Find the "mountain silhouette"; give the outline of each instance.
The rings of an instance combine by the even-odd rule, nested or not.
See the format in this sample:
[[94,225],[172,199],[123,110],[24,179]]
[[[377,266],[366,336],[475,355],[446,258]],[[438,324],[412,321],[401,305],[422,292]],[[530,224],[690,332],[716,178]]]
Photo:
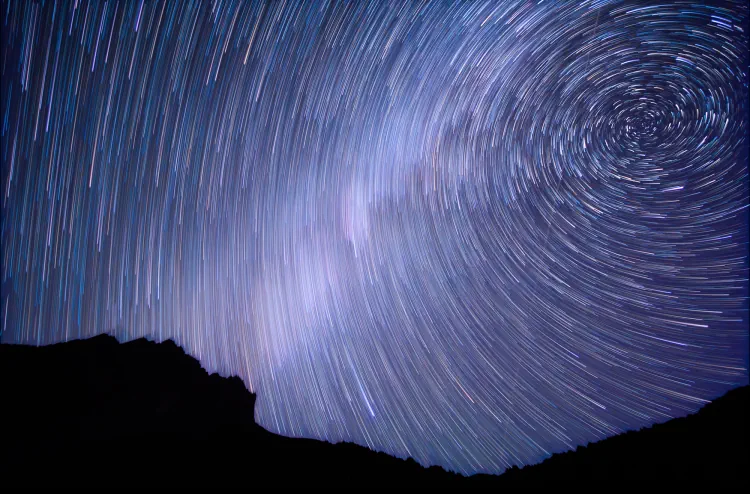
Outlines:
[[600,441],[567,453],[557,454],[537,465],[511,469],[499,476],[479,474],[467,478],[437,467],[424,468],[412,459],[404,460],[349,443],[332,444],[317,440],[289,438],[270,433],[254,422],[255,397],[238,377],[225,378],[206,372],[197,361],[171,341],[157,343],[141,339],[122,344],[109,335],[41,347],[1,344],[0,354],[0,487],[133,487],[341,487],[388,488],[409,487],[451,489],[517,487],[614,487],[647,483],[726,486],[747,479],[748,456],[747,425],[749,386],[734,389],[693,415]]

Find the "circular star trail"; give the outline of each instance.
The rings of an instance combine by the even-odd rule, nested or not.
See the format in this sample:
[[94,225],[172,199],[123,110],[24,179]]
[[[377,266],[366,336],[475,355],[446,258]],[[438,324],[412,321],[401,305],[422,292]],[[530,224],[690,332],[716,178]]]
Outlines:
[[174,339],[210,369],[241,376],[258,397],[256,419],[269,430],[288,435],[348,441],[465,473],[500,472],[591,441],[688,413],[747,379],[747,215],[748,7],[746,2],[437,2],[146,2],[142,0],[46,2],[26,0],[2,2],[2,341],[47,344],[108,332],[121,338]]

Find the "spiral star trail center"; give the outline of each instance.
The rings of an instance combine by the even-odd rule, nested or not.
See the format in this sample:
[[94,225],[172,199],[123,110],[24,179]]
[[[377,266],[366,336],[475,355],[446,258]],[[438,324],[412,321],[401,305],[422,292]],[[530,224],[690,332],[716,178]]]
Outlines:
[[174,339],[211,371],[240,375],[258,396],[256,420],[274,433],[355,443],[464,473],[497,472],[618,433],[687,414],[748,379],[747,2],[692,3],[603,0],[579,2],[448,2],[6,1],[2,2],[2,342],[44,345],[107,332],[121,338]]

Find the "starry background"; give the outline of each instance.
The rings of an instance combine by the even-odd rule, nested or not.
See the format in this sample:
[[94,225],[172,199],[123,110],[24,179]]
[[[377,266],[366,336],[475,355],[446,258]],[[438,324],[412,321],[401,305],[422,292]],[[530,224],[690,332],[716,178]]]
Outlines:
[[2,1],[2,342],[44,345],[108,332],[121,339],[174,339],[211,371],[240,375],[258,396],[256,418],[263,427],[286,435],[348,441],[465,473],[500,472],[591,441],[689,413],[748,379],[747,2],[565,2],[217,2],[120,0],[51,2]]

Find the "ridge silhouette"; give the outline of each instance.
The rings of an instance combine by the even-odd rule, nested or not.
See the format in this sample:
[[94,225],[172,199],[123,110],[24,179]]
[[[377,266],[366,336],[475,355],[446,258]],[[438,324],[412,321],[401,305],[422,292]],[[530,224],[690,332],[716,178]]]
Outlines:
[[211,375],[171,340],[161,343],[141,339],[122,344],[109,335],[40,347],[1,344],[0,356],[0,486],[33,487],[186,487],[257,486],[290,487],[335,486],[449,488],[554,487],[566,484],[579,487],[651,483],[731,485],[747,478],[748,457],[747,422],[749,387],[736,388],[692,415],[623,434],[551,457],[540,464],[507,470],[501,476],[478,474],[467,478],[435,466],[426,469],[411,459],[404,460],[349,443],[332,444],[318,440],[288,438],[268,432],[254,422],[255,395],[249,392],[240,378]]

